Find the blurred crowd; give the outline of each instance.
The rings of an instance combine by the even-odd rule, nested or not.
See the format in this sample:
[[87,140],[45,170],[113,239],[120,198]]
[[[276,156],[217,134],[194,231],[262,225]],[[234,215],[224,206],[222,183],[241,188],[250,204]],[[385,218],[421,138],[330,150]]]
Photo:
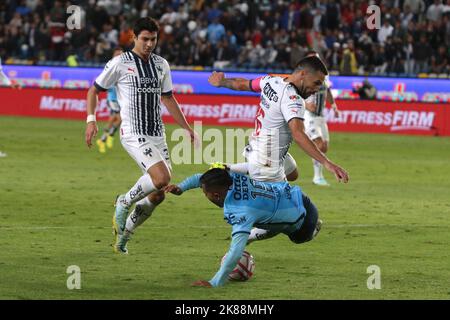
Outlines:
[[[5,60],[13,58],[32,62],[61,61],[74,65],[81,62],[92,62],[103,63],[110,59],[114,47],[132,48],[133,39],[133,21],[140,17],[150,16],[159,21],[161,28],[156,53],[162,55],[174,66],[210,66],[215,68],[264,69],[291,69],[300,58],[310,49],[316,50],[326,61],[330,69],[340,74],[415,75],[421,73],[450,73],[450,0],[383,0],[379,1],[321,0],[311,1],[257,0],[245,2],[237,0],[174,0],[170,1],[144,0],[74,0],[70,1],[28,0],[8,0],[0,2],[0,56]],[[80,5],[82,21],[81,30],[67,30],[66,20],[70,15],[65,9],[71,5]],[[367,6],[377,4],[381,10],[380,29],[368,30],[366,21],[370,15],[366,14]]]

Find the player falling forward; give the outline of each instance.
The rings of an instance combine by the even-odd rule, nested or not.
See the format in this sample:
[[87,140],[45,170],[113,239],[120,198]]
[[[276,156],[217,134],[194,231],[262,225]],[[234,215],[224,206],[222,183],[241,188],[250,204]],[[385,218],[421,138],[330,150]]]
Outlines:
[[[309,156],[315,159],[336,176],[338,181],[348,182],[348,175],[346,171],[329,160],[317,147],[306,134],[304,128],[305,99],[319,90],[328,72],[320,58],[313,56],[300,60],[292,74],[285,78],[270,75],[252,80],[240,78],[225,78],[223,73],[214,72],[207,81],[214,86],[229,88],[235,90],[260,92],[261,98],[260,107],[255,118],[255,129],[250,138],[249,143],[244,152],[248,163],[229,165],[233,172],[249,173],[251,178],[260,181],[286,181],[285,170],[289,174],[292,167],[296,168],[295,160],[287,153],[293,139]],[[292,162],[286,165],[286,161]]]
[[187,190],[201,187],[206,197],[217,206],[224,209],[224,218],[232,227],[232,238],[229,250],[224,261],[219,270],[211,280],[207,281],[202,280],[194,282],[193,286],[217,287],[225,284],[229,273],[233,270],[241,256],[247,244],[253,241],[267,239],[282,233],[287,235],[292,242],[299,244],[312,240],[320,229],[322,223],[318,218],[318,211],[314,205],[298,186],[291,186],[286,182],[263,182],[252,180],[248,176],[236,173],[229,174],[226,169],[212,168],[202,175],[196,174],[186,179],[178,185],[171,185],[166,188],[166,192],[170,192],[176,195],[180,195]]
[[[107,90],[107,106],[110,113],[110,116],[107,122],[107,127],[104,128],[104,132],[101,138],[96,141],[100,153],[105,153],[107,148],[112,149],[114,140],[114,136],[116,132],[120,126],[121,122],[120,113],[120,106],[117,100],[116,87],[112,87]],[[119,47],[113,50],[113,58],[123,53],[123,49]]]
[[[306,100],[305,125],[305,132],[316,145],[320,151],[326,154],[328,150],[330,138],[327,124],[323,114],[324,109],[327,101],[329,102],[334,111],[334,116],[339,117],[339,111],[330,89],[331,85],[328,74],[317,92],[312,95]],[[313,158],[313,166],[314,172],[313,183],[320,186],[329,186],[329,183],[325,179],[323,175],[323,167],[320,162]],[[305,56],[318,56],[317,52],[313,51],[309,51]]]
[[[165,59],[152,53],[156,46],[159,26],[155,20],[149,17],[138,19],[134,27],[134,48],[115,57],[109,61],[90,89],[87,96],[87,113],[86,142],[89,148],[92,144],[92,138],[96,135],[98,130],[95,119],[95,109],[97,104],[99,92],[114,86],[117,88],[117,98],[121,109],[120,113],[122,120],[120,131],[120,137],[123,147],[136,162],[141,169],[143,174],[129,191],[117,197],[113,219],[113,227],[116,237],[114,252],[128,254],[126,245],[135,229],[150,217],[156,206],[164,200],[165,195],[162,189],[169,184],[171,177],[171,166],[167,144],[165,140],[165,131],[161,116],[161,101],[165,104],[166,108],[181,127],[187,130],[192,142],[197,139],[195,134],[187,122],[172,92],[172,84],[169,64]],[[137,204],[132,213],[128,216],[129,211],[133,204]]]

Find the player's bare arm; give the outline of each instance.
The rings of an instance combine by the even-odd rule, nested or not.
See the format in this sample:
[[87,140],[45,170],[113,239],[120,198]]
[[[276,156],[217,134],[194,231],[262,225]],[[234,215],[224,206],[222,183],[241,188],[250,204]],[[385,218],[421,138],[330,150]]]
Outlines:
[[334,111],[335,116],[338,117],[339,117],[340,113],[340,110],[339,110],[335,100],[329,87],[327,90],[327,100],[331,106]]
[[[88,89],[87,100],[87,112],[88,116],[89,116],[93,115],[95,118],[95,110],[98,103],[98,96],[99,92],[95,86],[91,86],[89,90]],[[95,120],[92,120],[87,123],[85,134],[85,139],[86,143],[89,148],[92,146],[92,139],[97,135],[98,129],[97,124]]]
[[197,135],[187,122],[185,117],[179,106],[179,105],[176,99],[173,95],[166,95],[168,96],[162,95],[161,99],[165,106],[176,122],[179,125],[186,130],[189,134],[191,141],[194,145],[198,145],[199,139]]
[[308,155],[323,164],[326,169],[333,173],[338,181],[341,182],[347,183],[349,178],[347,172],[342,168],[330,161],[317,147],[310,139],[304,131],[304,125],[302,119],[295,118],[290,120],[288,124],[291,131],[292,136],[294,140]]
[[250,86],[250,81],[249,79],[241,78],[225,78],[225,76],[223,72],[216,72],[214,71],[210,76],[207,81],[212,85],[216,87],[222,87],[238,91],[253,91]]

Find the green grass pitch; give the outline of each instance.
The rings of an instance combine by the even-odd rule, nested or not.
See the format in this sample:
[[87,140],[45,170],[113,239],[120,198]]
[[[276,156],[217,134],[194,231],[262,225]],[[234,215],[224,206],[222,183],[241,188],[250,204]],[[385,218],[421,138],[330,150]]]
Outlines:
[[[0,159],[0,299],[450,299],[450,138],[418,137],[394,135],[332,133],[329,157],[350,171],[351,181],[347,185],[339,184],[327,173],[331,188],[313,187],[311,162],[295,144],[290,149],[300,168],[300,185],[318,207],[324,226],[318,237],[308,244],[296,245],[283,236],[252,244],[247,248],[255,257],[256,267],[254,277],[247,282],[230,284],[220,289],[192,288],[189,284],[198,279],[210,279],[218,269],[221,258],[229,246],[230,226],[224,222],[221,210],[208,202],[200,190],[191,191],[180,197],[170,195],[147,222],[139,228],[129,246],[130,256],[119,256],[112,253],[111,220],[115,196],[128,190],[141,174],[138,167],[122,148],[117,138],[113,150],[103,155],[84,146],[84,122],[11,117],[0,117],[0,150],[9,155]],[[191,174],[204,171],[208,165],[175,165],[172,181],[176,183]],[[67,270],[71,264],[81,268],[81,290],[67,290]],[[381,269],[381,289],[369,290],[366,283],[369,275],[366,268],[375,264]],[[168,136],[175,127],[167,126]]]

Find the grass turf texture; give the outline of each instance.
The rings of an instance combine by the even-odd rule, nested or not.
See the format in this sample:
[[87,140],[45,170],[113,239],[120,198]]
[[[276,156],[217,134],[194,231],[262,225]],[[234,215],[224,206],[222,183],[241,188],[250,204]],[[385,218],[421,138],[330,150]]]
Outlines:
[[[218,269],[221,258],[228,248],[231,227],[224,222],[221,210],[209,202],[198,189],[178,197],[171,195],[137,231],[129,246],[130,256],[119,256],[112,253],[111,220],[115,195],[127,191],[140,175],[138,167],[122,148],[117,138],[113,150],[102,156],[96,149],[88,150],[83,140],[85,126],[84,122],[11,117],[0,117],[0,150],[9,154],[0,160],[0,299],[450,299],[450,257],[449,245],[450,209],[450,139],[445,138],[371,134],[353,134],[333,133],[329,157],[350,171],[351,181],[348,185],[338,184],[328,173],[326,177],[333,186],[326,188],[312,186],[312,162],[294,144],[290,149],[300,168],[301,179],[297,181],[318,207],[324,226],[317,239],[307,244],[294,245],[285,235],[252,244],[247,248],[255,257],[256,267],[254,277],[248,282],[231,284],[219,289],[192,288],[189,284],[198,279],[210,279]],[[176,165],[172,182],[179,182],[188,175],[204,171],[208,165]],[[81,269],[81,290],[68,290],[66,268],[77,264]],[[368,265],[378,265],[381,269],[381,290],[367,290]],[[167,126],[168,138],[174,126]]]

